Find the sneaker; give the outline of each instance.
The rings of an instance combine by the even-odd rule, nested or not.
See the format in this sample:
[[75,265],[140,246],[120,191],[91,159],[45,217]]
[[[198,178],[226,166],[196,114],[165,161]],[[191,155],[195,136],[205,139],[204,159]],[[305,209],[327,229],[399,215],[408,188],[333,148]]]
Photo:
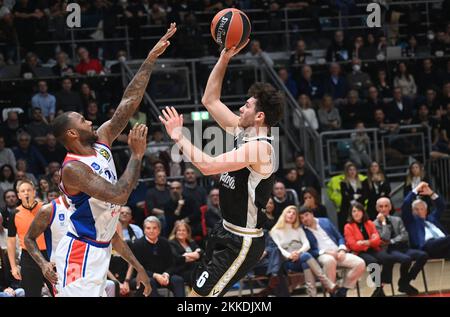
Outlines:
[[330,293],[330,297],[346,297],[347,295],[347,290],[349,289],[342,287],[340,288],[335,292],[331,294]]
[[371,297],[386,297],[386,296],[382,287],[377,287],[373,293],[372,293]]
[[403,285],[399,285],[398,291],[404,293],[405,293],[409,296],[414,296],[419,294],[419,292],[416,288],[409,284],[401,284]]

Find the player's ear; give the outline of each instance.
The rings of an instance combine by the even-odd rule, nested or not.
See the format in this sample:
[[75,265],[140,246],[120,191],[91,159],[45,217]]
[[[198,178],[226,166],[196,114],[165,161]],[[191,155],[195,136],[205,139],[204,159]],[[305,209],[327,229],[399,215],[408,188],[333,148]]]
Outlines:
[[78,132],[74,129],[68,129],[66,132],[66,137],[73,138],[77,137],[78,136]]

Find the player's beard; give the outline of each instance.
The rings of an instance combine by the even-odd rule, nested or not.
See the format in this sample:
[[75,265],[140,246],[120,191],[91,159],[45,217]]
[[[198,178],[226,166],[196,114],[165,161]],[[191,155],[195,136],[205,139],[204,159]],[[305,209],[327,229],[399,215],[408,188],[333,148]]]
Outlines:
[[90,132],[84,131],[79,131],[81,140],[83,140],[83,143],[88,143],[86,144],[92,145],[98,141],[98,135],[93,132],[94,131]]

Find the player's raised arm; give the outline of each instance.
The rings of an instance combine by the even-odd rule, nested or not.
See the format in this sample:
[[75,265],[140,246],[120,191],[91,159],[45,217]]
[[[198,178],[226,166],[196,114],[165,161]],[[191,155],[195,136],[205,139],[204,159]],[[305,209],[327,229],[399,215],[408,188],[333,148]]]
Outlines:
[[56,284],[58,279],[55,270],[54,272],[55,263],[49,262],[45,259],[38,247],[36,240],[46,230],[49,225],[53,210],[51,202],[50,204],[43,205],[37,213],[32,222],[24,239],[24,243],[27,250],[30,255],[33,259],[40,267],[45,278],[52,283]]
[[233,134],[235,128],[237,128],[239,124],[239,116],[236,115],[224,104],[220,100],[223,81],[229,61],[234,55],[238,54],[241,49],[245,47],[249,40],[239,48],[223,49],[220,57],[213,69],[209,77],[202,100],[202,104],[206,107],[208,111],[222,128],[229,133]]
[[157,58],[163,53],[170,44],[169,39],[176,33],[176,23],[171,23],[170,27],[165,34],[157,43],[150,52],[138,71],[126,89],[121,101],[112,118],[99,127],[97,132],[99,136],[100,141],[109,145],[119,136],[126,126],[129,120],[139,106],[141,102],[147,86]]
[[146,149],[146,142],[148,129],[144,124],[136,125],[130,132],[128,138],[128,142],[131,152],[131,156],[125,171],[116,184],[112,184],[98,174],[94,173],[90,167],[85,164],[78,161],[69,162],[63,167],[62,178],[65,189],[68,194],[75,194],[82,192],[90,196],[100,200],[110,202],[115,204],[124,205],[127,201],[130,194],[135,187],[139,177],[141,169],[141,162]]

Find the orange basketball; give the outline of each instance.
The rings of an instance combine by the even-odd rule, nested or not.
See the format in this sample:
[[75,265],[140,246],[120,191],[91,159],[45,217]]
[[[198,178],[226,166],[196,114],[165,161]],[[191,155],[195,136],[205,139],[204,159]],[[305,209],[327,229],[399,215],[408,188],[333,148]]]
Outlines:
[[245,43],[249,37],[251,29],[250,21],[246,14],[239,10],[232,8],[222,10],[215,15],[211,23],[211,33],[214,40],[219,45],[228,49],[234,46],[239,47]]

